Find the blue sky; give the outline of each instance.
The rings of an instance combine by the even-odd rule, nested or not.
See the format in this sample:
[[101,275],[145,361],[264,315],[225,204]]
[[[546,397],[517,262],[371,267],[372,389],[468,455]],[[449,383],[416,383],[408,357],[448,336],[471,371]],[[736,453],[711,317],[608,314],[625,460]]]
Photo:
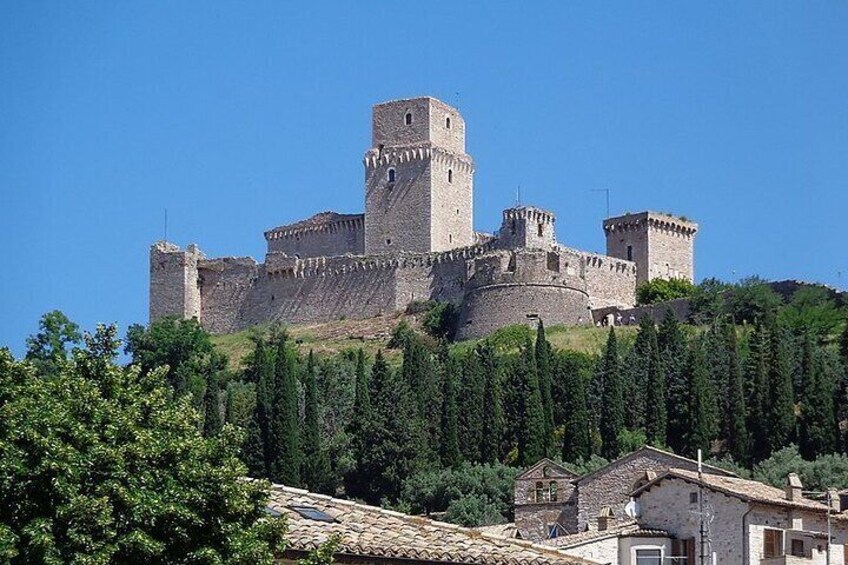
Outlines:
[[649,3],[589,3],[401,2],[5,2],[0,5],[0,222],[4,265],[0,273],[0,342],[20,354],[41,313],[58,307],[87,329],[99,321],[127,324],[147,321],[148,246],[163,235],[165,208],[169,216],[168,238],[182,245],[195,241],[209,255],[264,255],[263,230],[323,210],[363,210],[363,154],[370,144],[370,105],[388,99],[428,94],[458,106],[467,120],[469,153],[475,158],[475,225],[493,231],[520,184],[524,201],[556,211],[558,239],[568,245],[603,252],[604,197],[593,189],[611,189],[613,213],[651,209],[687,215],[702,224],[696,247],[697,276],[734,280],[751,273],[774,279],[797,278],[848,288],[848,4],[843,2]]

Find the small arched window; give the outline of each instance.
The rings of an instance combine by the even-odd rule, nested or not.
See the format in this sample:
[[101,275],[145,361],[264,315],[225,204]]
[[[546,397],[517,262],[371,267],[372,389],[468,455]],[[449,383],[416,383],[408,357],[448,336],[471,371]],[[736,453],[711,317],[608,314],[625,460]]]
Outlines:
[[445,126],[446,124],[446,129],[450,129],[451,127],[451,119],[450,117],[446,117]]
[[393,168],[389,168],[387,174],[387,180],[390,184],[391,183],[395,182],[396,178],[396,170]]
[[405,124],[407,125],[411,125],[413,120],[412,114],[411,112],[407,112],[405,116]]
[[448,183],[452,183],[453,174],[452,169],[449,169],[448,172],[447,177]]

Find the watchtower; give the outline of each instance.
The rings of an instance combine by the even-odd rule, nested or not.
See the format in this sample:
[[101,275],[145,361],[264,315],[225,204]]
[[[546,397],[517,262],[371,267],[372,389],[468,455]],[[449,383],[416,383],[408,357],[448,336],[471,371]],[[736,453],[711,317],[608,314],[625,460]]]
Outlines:
[[683,218],[655,212],[643,212],[606,219],[603,224],[607,243],[607,255],[617,258],[635,262],[637,267],[636,285],[654,279],[684,279],[694,283],[694,240],[698,230],[698,224]]
[[443,251],[472,245],[474,241],[473,220],[473,161],[465,151],[465,122],[456,109],[430,96],[382,103],[373,107],[372,146],[364,156],[366,200],[365,227],[365,253],[416,252]]
[[529,248],[548,249],[556,243],[554,227],[555,217],[553,213],[543,209],[529,206],[518,206],[503,211],[502,223],[498,236],[498,242],[503,247],[510,248],[525,247]]

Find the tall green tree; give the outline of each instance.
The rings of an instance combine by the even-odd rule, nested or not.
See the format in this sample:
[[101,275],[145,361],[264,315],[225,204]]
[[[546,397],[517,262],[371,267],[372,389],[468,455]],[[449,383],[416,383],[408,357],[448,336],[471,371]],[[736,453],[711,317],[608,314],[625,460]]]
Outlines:
[[585,379],[575,366],[566,362],[564,355],[557,355],[554,361],[555,379],[563,383],[563,387],[569,392],[562,399],[564,411],[562,457],[564,461],[571,462],[579,460],[588,460],[591,455],[591,432],[589,412],[587,402]]
[[602,445],[601,455],[608,459],[613,459],[619,456],[621,450],[619,440],[619,436],[625,428],[625,411],[618,346],[614,327],[611,326],[598,375],[601,385],[601,395],[600,418],[599,426]]
[[446,467],[457,467],[461,460],[459,445],[458,412],[455,376],[450,357],[442,363],[442,396],[443,404],[441,412],[441,431],[440,454],[442,464]]
[[734,326],[730,324],[723,324],[724,341],[723,346],[726,352],[727,364],[727,386],[725,396],[723,420],[723,433],[726,449],[737,463],[750,463],[749,442],[749,434],[747,424],[747,407],[744,382],[740,363],[736,331]]
[[550,455],[552,445],[554,426],[552,392],[552,350],[550,344],[546,338],[544,322],[540,319],[537,328],[537,332],[535,344],[535,355],[545,426],[546,448],[545,447],[546,455]]
[[750,457],[753,462],[761,461],[769,456],[770,451],[768,421],[770,396],[769,391],[770,337],[765,327],[761,324],[757,324],[749,338],[749,350],[746,369],[747,395],[748,401],[748,427],[750,434]]
[[320,412],[314,355],[312,350],[310,350],[304,375],[305,400],[304,407],[302,480],[309,490],[331,494],[333,484],[329,459],[323,443],[320,418]]
[[497,463],[501,458],[503,438],[504,416],[500,377],[500,369],[492,347],[485,342],[475,349],[474,355],[478,358],[484,380],[483,409],[482,428],[480,450],[480,458],[483,463]]
[[351,417],[347,427],[347,432],[351,438],[351,447],[354,463],[353,467],[349,470],[344,479],[346,492],[351,496],[364,499],[369,496],[369,478],[367,474],[366,464],[368,457],[370,427],[373,423],[370,395],[371,388],[369,375],[366,369],[364,351],[360,348],[356,354],[355,383],[354,403]]
[[666,400],[665,379],[659,349],[657,332],[653,320],[646,316],[640,328],[640,333],[644,331],[646,335],[647,349],[645,368],[646,373],[645,414],[645,430],[647,442],[655,446],[665,446],[667,441],[667,423]]
[[37,378],[30,362],[16,362],[6,350],[0,350],[0,481],[0,501],[5,509],[0,515],[0,561],[14,563],[272,563],[283,546],[284,522],[266,516],[267,483],[242,480],[247,469],[236,457],[241,439],[236,429],[226,425],[216,437],[201,436],[202,416],[185,396],[175,396],[165,377],[166,367],[141,371],[138,366],[120,367],[114,363],[118,344],[114,327],[99,327],[69,363],[63,363]]
[[661,357],[666,394],[667,432],[668,445],[677,453],[681,453],[686,447],[685,440],[688,430],[689,416],[688,412],[689,396],[687,378],[685,374],[687,356],[687,349],[686,340],[679,323],[671,310],[667,310],[658,330],[658,345]]
[[518,400],[517,436],[518,462],[520,466],[527,466],[545,456],[548,439],[545,434],[545,422],[544,409],[538,379],[534,348],[532,343],[528,337],[521,351],[518,363],[515,365]]
[[408,341],[403,351],[403,361],[401,369],[402,377],[406,382],[413,395],[417,408],[417,420],[420,424],[425,435],[426,442],[423,448],[427,450],[423,456],[429,458],[436,457],[439,453],[441,413],[442,404],[441,391],[442,386],[439,365],[448,363],[449,357],[447,343],[442,341],[439,349],[438,362],[434,362],[433,355],[417,338]]
[[275,389],[274,366],[274,353],[263,337],[256,340],[254,351],[251,357],[249,370],[256,382],[256,397],[254,411],[247,428],[247,437],[243,450],[243,458],[252,477],[259,478],[269,477],[272,462],[271,447],[272,440],[271,423],[274,410],[274,395]]
[[718,413],[715,394],[706,360],[704,343],[700,338],[692,341],[690,348],[687,370],[689,395],[689,408],[687,412],[689,418],[688,431],[686,438],[686,449],[682,452],[689,457],[694,457],[700,448],[705,455],[710,453],[712,441],[718,436],[719,428]]
[[813,459],[819,454],[831,453],[835,450],[838,428],[833,424],[836,420],[834,409],[834,394],[835,382],[830,374],[826,373],[821,353],[815,343],[812,335],[808,333],[804,336],[801,363],[802,386],[801,397],[801,413],[799,429],[799,450],[806,459]]
[[223,426],[223,421],[220,410],[220,389],[217,371],[212,371],[207,376],[207,383],[204,398],[204,402],[205,416],[203,425],[204,435],[209,436],[217,435],[221,430]]
[[458,431],[460,450],[464,459],[473,462],[481,461],[483,456],[481,452],[484,435],[485,420],[487,416],[485,409],[486,376],[480,356],[477,351],[470,351],[459,359],[451,360],[454,372],[462,377],[460,381],[454,383],[457,393]]
[[274,387],[271,425],[269,478],[276,482],[291,486],[301,485],[301,470],[303,459],[303,453],[300,432],[300,420],[298,410],[297,361],[295,352],[288,342],[287,334],[281,333],[275,339]]
[[795,422],[792,363],[790,347],[790,337],[788,333],[777,321],[773,321],[770,328],[771,341],[770,358],[768,377],[769,381],[769,404],[767,412],[768,436],[768,443],[771,453],[787,445],[794,439]]

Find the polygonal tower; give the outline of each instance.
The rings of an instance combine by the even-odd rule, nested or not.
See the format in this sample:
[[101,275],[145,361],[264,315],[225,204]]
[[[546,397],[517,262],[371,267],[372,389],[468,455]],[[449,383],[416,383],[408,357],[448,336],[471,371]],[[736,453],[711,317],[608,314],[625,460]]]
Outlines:
[[552,212],[531,206],[517,206],[503,211],[503,217],[497,240],[501,247],[510,248],[525,247],[529,248],[548,249],[557,243],[554,230],[555,216]]
[[363,157],[366,171],[365,254],[399,252],[424,252],[443,251],[472,245],[474,241],[473,220],[473,161],[465,151],[465,123],[457,110],[434,98],[426,97],[386,102],[373,107],[372,146]]
[[606,236],[608,256],[635,262],[637,269],[636,285],[655,279],[684,279],[694,283],[694,241],[699,225],[684,218],[656,212],[642,212],[606,219],[603,224]]

